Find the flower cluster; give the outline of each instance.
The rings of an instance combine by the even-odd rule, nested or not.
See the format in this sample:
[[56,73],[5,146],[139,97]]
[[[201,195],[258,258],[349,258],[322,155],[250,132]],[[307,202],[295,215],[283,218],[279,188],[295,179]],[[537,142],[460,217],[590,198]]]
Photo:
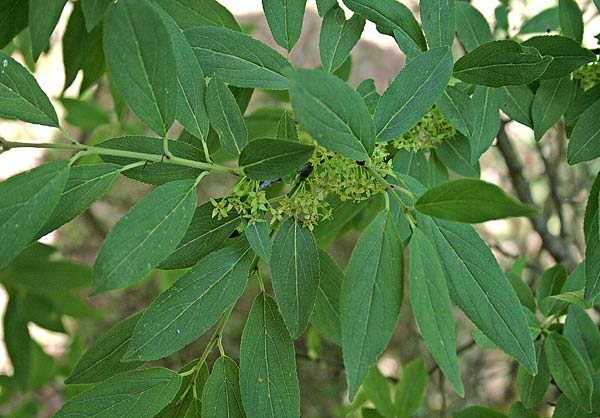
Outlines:
[[[263,219],[265,213],[269,213],[274,220],[281,220],[291,217],[302,221],[305,226],[311,229],[320,222],[332,217],[332,209],[325,199],[328,195],[335,194],[341,200],[359,202],[383,191],[384,187],[361,163],[326,150],[318,146],[309,164],[311,169],[308,174],[298,174],[292,183],[296,185],[286,194],[269,200],[265,191],[261,189],[261,183],[247,179],[242,179],[229,194],[219,201],[211,200],[214,207],[213,214],[221,219],[234,212],[254,223]],[[391,162],[383,144],[376,147],[369,163],[370,167],[378,172],[384,177],[391,172]]]
[[581,87],[584,91],[587,90],[595,85],[600,82],[600,61],[596,61],[594,62],[583,66],[573,72],[573,79],[580,82],[579,83]]
[[407,132],[393,141],[393,146],[397,149],[402,149],[418,151],[419,150],[429,150],[441,142],[446,138],[451,138],[456,134],[456,130],[448,120],[441,112],[437,106],[433,106],[431,110],[412,128]]

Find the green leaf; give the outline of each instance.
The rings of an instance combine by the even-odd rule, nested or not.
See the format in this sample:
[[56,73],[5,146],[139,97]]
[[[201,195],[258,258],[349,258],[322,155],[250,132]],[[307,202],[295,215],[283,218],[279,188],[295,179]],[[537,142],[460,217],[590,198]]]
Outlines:
[[319,249],[320,272],[319,289],[311,319],[313,325],[332,341],[341,346],[342,340],[341,334],[340,311],[340,302],[341,292],[344,275],[340,268],[327,252]]
[[241,31],[240,27],[231,13],[216,0],[154,0],[172,17],[180,28],[184,30],[201,26],[210,26],[227,28],[232,30]]
[[393,32],[395,41],[400,49],[404,54],[406,58],[407,62],[412,60],[419,56],[423,52],[420,48],[415,42],[405,31],[400,28],[396,28]]
[[177,72],[172,70],[176,59],[169,32],[159,13],[147,0],[121,0],[110,8],[104,27],[104,48],[107,62],[116,85],[135,114],[155,133],[164,137],[175,120],[177,104],[178,87]]
[[370,113],[374,113],[378,103],[380,96],[376,89],[375,81],[372,79],[364,79],[358,86],[356,90],[360,94],[368,108]]
[[501,101],[501,110],[511,118],[522,124],[531,128],[534,126],[531,114],[531,110],[535,95],[528,86],[503,86],[500,91]]
[[31,338],[28,329],[28,319],[25,315],[25,298],[15,293],[9,295],[5,313],[3,319],[3,331],[6,351],[13,367],[13,377],[20,387],[21,391],[27,391],[30,386],[30,382],[29,371],[32,367],[33,348],[35,344]]
[[367,20],[374,22],[377,26],[379,32],[392,36],[395,29],[401,29],[408,34],[419,47],[423,51],[427,49],[425,38],[418,23],[409,8],[403,4],[393,0],[342,0],[347,7]]
[[145,277],[171,253],[183,237],[192,219],[196,202],[196,183],[192,180],[181,180],[162,185],[137,202],[129,212],[118,221],[106,238],[95,260],[93,282],[93,294],[98,294],[106,291],[125,288]]
[[553,7],[544,10],[527,20],[523,25],[519,34],[544,33],[548,33],[552,31],[558,31],[560,25],[559,20],[559,7]]
[[541,312],[546,316],[549,316],[558,312],[565,304],[553,299],[548,299],[548,297],[560,293],[567,278],[567,273],[566,269],[563,265],[559,264],[549,269],[545,270],[539,278],[536,285],[535,292],[536,300]]
[[496,185],[475,179],[458,179],[443,183],[427,190],[416,202],[415,208],[422,213],[439,218],[448,220],[471,223],[476,223],[516,216],[527,216],[536,213],[536,209],[523,204],[511,197]]
[[251,224],[245,217],[242,221],[245,235],[251,247],[256,255],[268,263],[269,263],[271,256],[271,244],[269,232],[269,224],[263,218]]
[[80,359],[69,376],[65,381],[66,384],[88,384],[101,382],[117,374],[137,368],[144,363],[141,361],[121,362],[121,358],[124,356],[136,325],[141,315],[136,314],[118,323],[102,336],[96,340]]
[[570,134],[580,117],[586,110],[596,102],[600,100],[600,84],[597,84],[584,92],[579,91],[564,116],[567,127],[567,133]]
[[375,132],[372,119],[360,95],[347,84],[337,77],[320,71],[312,70],[298,70],[293,73],[290,82],[290,90],[294,112],[303,129],[316,139],[319,144],[330,150],[356,160],[365,161],[372,152],[375,140]]
[[471,137],[472,135],[476,118],[476,110],[469,95],[457,88],[452,86],[448,86],[438,101],[437,105],[442,113],[460,133],[467,137]]
[[179,350],[195,340],[215,324],[221,315],[240,297],[246,286],[249,268],[253,258],[253,254],[245,240],[241,239],[228,246],[205,257],[189,272],[180,278],[173,286],[156,298],[138,322],[125,358],[129,360],[154,360],[162,358]]
[[37,235],[39,237],[43,236],[78,217],[96,201],[107,193],[113,184],[121,169],[118,165],[110,164],[97,164],[91,165],[74,166],[70,170],[69,175],[63,190],[59,201],[46,222]]
[[202,406],[201,401],[205,385],[209,377],[209,370],[206,362],[198,366],[198,360],[197,359],[190,362],[180,369],[180,374],[184,374],[193,368],[199,366],[198,373],[190,375],[183,376],[182,383],[178,392],[172,401],[154,417],[156,418],[199,418]]
[[222,146],[226,151],[235,156],[239,156],[240,152],[248,143],[248,132],[240,109],[233,94],[224,82],[217,75],[210,80],[206,93],[206,105],[212,128],[217,132]]
[[501,94],[499,90],[488,87],[476,86],[472,101],[474,106],[477,110],[473,133],[471,140],[471,163],[474,164],[479,161],[482,154],[488,150],[495,138],[499,130],[501,122],[499,111],[501,104]]
[[587,412],[591,412],[592,408],[591,397],[592,396],[593,384],[591,376],[582,358],[566,337],[552,332],[545,340],[544,346],[550,371],[557,385],[566,396],[586,410]]
[[529,373],[524,367],[520,366],[517,373],[517,386],[520,397],[524,405],[528,408],[532,408],[540,402],[541,402],[545,395],[550,384],[550,373],[546,357],[544,346],[541,341],[537,341],[535,346],[538,366],[538,373],[534,376]]
[[117,375],[82,393],[72,398],[56,413],[55,418],[65,418],[77,416],[93,416],[99,418],[125,417],[132,418],[149,418],[155,415],[174,398],[181,384],[181,376],[175,372],[164,368],[153,368],[136,371],[130,371]]
[[273,249],[270,264],[273,286],[282,315],[292,338],[298,338],[305,330],[313,310],[319,289],[319,281],[320,271],[318,250],[313,233],[307,228],[302,227],[298,220],[288,219],[281,226],[273,242]]
[[177,81],[178,89],[176,117],[187,130],[195,136],[203,140],[207,138],[209,130],[209,123],[207,111],[205,103],[205,95],[206,85],[203,71],[192,49],[182,31],[177,25],[175,21],[166,12],[159,8],[157,8],[170,34],[177,67]]
[[389,213],[381,212],[364,231],[353,250],[346,272],[342,288],[341,303],[342,347],[350,398],[353,400],[370,367],[374,364],[389,342],[399,315],[403,297],[403,248],[396,226]]
[[319,16],[323,17],[335,6],[337,6],[337,0],[316,0],[316,3]]
[[186,38],[192,47],[206,75],[210,76],[214,74],[218,75],[227,83],[240,87],[248,87],[278,90],[284,90],[288,88],[288,83],[282,71],[290,65],[280,54],[263,43],[234,30],[207,26],[191,28],[185,31]]
[[34,61],[37,61],[41,53],[48,47],[49,43],[50,37],[56,26],[61,15],[67,0],[29,0],[29,29],[31,37],[31,46]]
[[587,63],[595,61],[596,57],[593,52],[580,46],[580,44],[569,38],[562,36],[554,35],[556,36],[537,36],[529,39],[521,44],[535,48],[544,56],[552,56],[553,60],[546,71],[540,78],[543,79],[560,78],[568,74]]
[[463,311],[470,320],[489,338],[508,354],[514,357],[532,373],[537,373],[535,350],[526,319],[517,296],[499,266],[489,247],[483,242],[475,230],[469,225],[432,219],[422,216],[418,217],[419,225],[434,245],[438,253],[448,285],[451,298]]
[[[122,173],[127,177],[146,183],[156,185],[161,185],[175,180],[194,179],[198,177],[203,171],[196,168],[181,166],[164,162],[157,162],[126,170]],[[131,136],[112,138],[97,145],[98,147],[133,152],[151,154],[161,156],[164,154],[163,139],[153,137]],[[169,141],[169,150],[174,156],[195,161],[204,161],[204,154],[202,150],[181,141]],[[138,162],[140,159],[106,155],[100,157],[106,162],[119,165],[123,167]]]
[[421,19],[426,38],[430,49],[443,46],[451,47],[453,43],[455,34],[455,23],[456,17],[455,4],[455,0],[424,0],[420,2],[420,11]]
[[89,100],[85,100],[65,98],[61,98],[60,102],[65,109],[67,113],[65,117],[65,122],[86,131],[92,131],[100,126],[109,124],[111,120],[109,113],[104,110],[97,102]]
[[460,40],[468,53],[481,45],[494,41],[487,19],[472,5],[465,1],[456,1],[456,29]]
[[28,24],[28,0],[2,0],[0,3],[0,22],[3,22],[0,26],[0,48],[3,48],[12,41],[14,37],[18,35]]
[[589,195],[584,218],[584,233],[586,246],[585,253],[586,262],[585,265],[585,299],[592,302],[600,293],[600,212],[599,208],[600,204],[600,173],[596,178]]
[[385,417],[391,417],[395,416],[394,405],[392,401],[390,384],[389,383],[385,376],[383,376],[376,365],[371,367],[371,368],[362,386],[364,392],[368,399],[375,407],[380,414]]
[[82,1],[73,5],[73,10],[70,15],[62,40],[63,59],[63,63],[65,70],[65,83],[62,91],[67,89],[74,81],[81,67],[83,59],[87,52],[86,50],[89,38],[82,8]]
[[88,32],[90,32],[101,22],[105,15],[108,8],[111,4],[113,0],[81,0],[82,7]]
[[240,222],[239,216],[231,216],[221,219],[212,216],[214,208],[213,204],[209,202],[197,207],[192,218],[192,220],[185,234],[174,250],[166,260],[159,264],[158,268],[168,270],[182,269],[194,266],[200,260],[220,247],[231,235],[236,229]]
[[597,140],[600,136],[600,120],[597,116],[600,111],[600,99],[591,106],[580,116],[570,137],[567,152],[567,160],[570,165],[592,160],[600,156],[600,141]]
[[378,141],[388,141],[402,135],[417,123],[431,108],[438,100],[447,86],[452,72],[452,56],[448,47],[441,47],[423,53],[407,64],[390,85],[379,101],[374,117]]
[[274,300],[265,293],[261,293],[255,299],[242,335],[240,351],[240,386],[243,405],[249,417],[264,418],[300,418],[300,392],[296,369],[295,355],[293,341],[290,337],[282,317]]
[[458,359],[456,352],[456,338],[452,308],[447,285],[443,273],[438,256],[431,242],[420,229],[415,229],[412,234],[410,246],[410,300],[416,322],[427,346],[446,377],[460,396],[464,396],[464,389],[461,380]]
[[44,164],[30,171],[22,173],[8,179],[0,184],[0,238],[0,270],[4,269],[15,257],[29,245],[39,231],[49,219],[60,198],[69,174],[68,161],[56,161]]
[[560,25],[563,35],[573,39],[580,43],[582,43],[584,28],[582,13],[576,1],[574,0],[559,0],[559,17]]
[[214,363],[212,372],[205,385],[202,394],[202,416],[209,417],[246,418],[242,405],[239,378],[239,370],[237,365],[234,361],[227,357],[221,357]]
[[297,129],[294,121],[289,115],[287,111],[284,111],[278,123],[278,129],[277,138],[286,140],[291,141],[299,141]]
[[277,44],[290,52],[300,37],[306,4],[306,0],[262,0],[263,9],[271,32]]
[[579,353],[592,374],[600,360],[600,334],[596,324],[581,307],[572,305],[569,308],[564,328],[563,334],[571,343]]
[[524,307],[528,309],[532,312],[536,312],[536,302],[533,294],[528,284],[523,280],[522,275],[518,274],[513,271],[507,271],[505,275],[511,284],[517,295],[521,303]]
[[429,380],[428,374],[424,364],[423,358],[419,357],[405,365],[402,369],[402,374],[396,387],[395,402],[395,410],[398,418],[408,418],[414,415],[423,401],[425,396],[426,391]]
[[238,162],[240,167],[246,176],[255,180],[265,180],[276,179],[291,174],[310,159],[314,151],[314,146],[305,145],[295,141],[262,138],[251,141],[242,151],[239,157]]
[[480,178],[480,168],[479,163],[472,165],[470,161],[471,148],[470,147],[469,139],[459,134],[458,134],[452,138],[447,139],[440,143],[436,148],[436,154],[447,167],[461,176],[467,177]]
[[547,131],[557,123],[568,108],[575,94],[575,85],[567,75],[566,77],[544,81],[542,81],[536,92],[531,111],[535,135],[535,139],[539,141]]
[[492,41],[481,45],[461,58],[455,63],[453,76],[465,82],[493,87],[498,87],[512,85],[521,85],[528,84],[538,79],[547,69],[553,59],[551,56],[542,56],[535,48],[523,46],[517,42],[510,40]]
[[566,396],[564,394],[560,396],[557,402],[553,417],[554,418],[597,418],[600,413],[600,372],[597,372],[592,376],[594,388],[592,396],[592,412],[590,413],[585,412],[578,404],[572,401]]
[[452,418],[506,418],[506,415],[496,410],[481,406],[471,406],[464,409],[452,413]]
[[341,8],[335,6],[324,16],[320,34],[320,38],[319,47],[321,60],[323,67],[327,72],[331,73],[339,68],[346,60],[352,50],[359,40],[363,31],[365,24],[365,19],[356,13],[347,21],[344,12]]
[[26,69],[4,52],[0,51],[0,117],[8,119],[16,119],[31,123],[45,125],[53,127],[59,127],[58,118],[53,106],[34,78]]

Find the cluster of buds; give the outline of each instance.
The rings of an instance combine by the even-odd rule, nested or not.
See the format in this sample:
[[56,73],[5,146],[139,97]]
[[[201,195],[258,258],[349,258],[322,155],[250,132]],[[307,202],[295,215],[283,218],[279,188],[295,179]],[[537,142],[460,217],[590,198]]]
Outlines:
[[428,150],[435,147],[445,139],[454,137],[456,133],[455,129],[445,116],[441,112],[437,106],[433,106],[431,110],[411,129],[393,141],[394,148],[399,149],[403,149],[416,151],[421,150]]
[[589,89],[595,85],[600,82],[600,61],[596,61],[594,62],[583,66],[573,72],[573,79],[579,82],[579,84],[584,91]]

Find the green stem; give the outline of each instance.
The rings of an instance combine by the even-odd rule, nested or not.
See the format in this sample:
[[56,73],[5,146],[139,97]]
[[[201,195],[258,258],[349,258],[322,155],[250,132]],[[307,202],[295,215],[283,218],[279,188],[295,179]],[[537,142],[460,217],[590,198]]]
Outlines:
[[85,152],[88,154],[105,155],[143,160],[148,162],[165,163],[195,168],[215,173],[236,175],[236,171],[232,168],[216,164],[202,162],[190,160],[174,156],[170,157],[163,155],[144,153],[122,150],[104,148],[100,146],[91,146],[78,143],[70,144],[13,142],[0,138],[0,148],[6,151],[15,148],[31,148],[54,149],[67,150]]

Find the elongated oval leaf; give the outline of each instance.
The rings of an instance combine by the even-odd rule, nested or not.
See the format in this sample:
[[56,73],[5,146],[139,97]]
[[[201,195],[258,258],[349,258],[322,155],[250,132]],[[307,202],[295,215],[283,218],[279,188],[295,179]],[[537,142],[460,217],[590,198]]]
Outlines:
[[181,384],[181,377],[176,372],[161,368],[152,368],[143,370],[126,372],[115,376],[84,392],[70,399],[53,417],[58,418],[65,418],[77,416],[93,416],[99,418],[125,417],[132,418],[149,418],[154,416],[174,398],[178,391]]
[[381,212],[362,234],[353,251],[347,269],[342,288],[341,304],[342,348],[349,391],[349,398],[353,399],[369,370],[386,347],[392,335],[401,308],[403,292],[403,249],[397,228],[389,213]]
[[457,61],[454,66],[454,76],[459,79],[468,83],[483,85],[491,87],[498,87],[512,85],[522,85],[531,83],[541,77],[547,69],[553,59],[551,56],[542,56],[534,47],[524,47],[512,40],[502,40],[482,44]]
[[303,128],[316,139],[319,144],[330,150],[356,160],[365,161],[373,150],[375,139],[373,121],[360,95],[347,84],[337,77],[320,71],[312,70],[298,70],[293,73],[290,82],[290,89],[293,108],[296,116]]
[[404,54],[407,62],[412,60],[419,56],[423,52],[420,48],[415,42],[405,31],[400,28],[396,28],[393,32],[394,38],[397,44],[400,49]]
[[204,71],[208,75],[217,74],[227,83],[240,87],[248,87],[281,90],[288,89],[287,80],[283,75],[283,70],[290,65],[281,55],[266,45],[242,33],[228,29],[213,27],[197,27],[185,31],[186,38],[192,47]]
[[60,198],[69,174],[68,161],[55,161],[38,167],[30,171],[22,173],[8,179],[0,184],[0,238],[0,270],[6,267],[12,259],[28,246],[50,217]]
[[493,36],[486,18],[473,6],[469,3],[464,1],[456,1],[456,29],[460,40],[467,52],[471,51],[482,45],[493,41]]
[[553,36],[539,36],[533,37],[522,43],[522,45],[530,46],[536,48],[543,56],[552,56],[553,60],[550,64],[546,71],[540,78],[543,79],[560,78],[568,74],[587,63],[592,62],[596,59],[595,54],[591,51],[580,46],[580,44],[572,39],[564,36],[555,35]]
[[295,141],[288,141],[276,139],[268,139],[264,138],[251,141],[242,151],[238,161],[246,176],[256,180],[263,180],[276,179],[289,174],[293,174],[299,167],[310,159],[314,151],[314,146],[305,145]]
[[456,179],[431,188],[419,198],[415,204],[415,208],[422,213],[439,218],[454,221],[473,223],[484,222],[490,220],[516,216],[527,216],[537,213],[536,209],[523,204],[508,195],[496,185],[475,179]]
[[242,406],[239,377],[239,370],[237,365],[234,361],[227,357],[221,357],[214,363],[212,372],[205,384],[202,394],[202,416],[209,418],[227,417],[228,418],[245,418],[246,416]]
[[408,418],[414,415],[423,401],[425,395],[429,380],[428,374],[424,363],[423,358],[419,357],[402,367],[402,374],[396,387],[395,400],[395,410],[399,418]]
[[420,216],[418,219],[419,225],[434,245],[439,255],[452,300],[463,310],[468,318],[489,338],[508,354],[520,361],[523,366],[533,374],[537,373],[536,357],[533,342],[523,310],[515,292],[503,273],[491,251],[471,226],[462,224],[432,219]]
[[12,41],[14,37],[18,35],[28,24],[28,0],[4,0],[0,9],[0,21],[3,23],[0,27],[0,48],[3,48]]
[[265,221],[263,216],[263,219],[252,224],[245,218],[242,221],[245,235],[251,247],[256,255],[268,263],[271,257],[271,245],[269,231],[269,224]]
[[299,39],[301,32],[306,4],[306,0],[262,0],[262,4],[265,16],[276,43],[290,52]]
[[297,220],[287,219],[281,226],[274,239],[272,256],[270,262],[273,286],[281,312],[292,338],[298,338],[304,331],[314,307],[319,287],[319,277],[320,273],[319,258],[315,238],[309,229],[302,227]]
[[135,327],[141,315],[136,314],[118,323],[105,334],[96,340],[79,361],[65,382],[67,384],[84,384],[97,383],[117,374],[134,369],[144,363],[140,361],[121,362],[132,336]]
[[226,151],[235,156],[239,156],[240,152],[248,144],[248,132],[240,109],[232,92],[218,76],[214,76],[209,83],[206,94],[206,104],[212,127],[218,134],[221,144]]
[[300,418],[300,395],[293,342],[290,337],[282,317],[274,300],[262,292],[255,300],[243,331],[240,350],[240,386],[243,405],[245,410],[249,417],[264,418]]
[[172,70],[176,60],[169,32],[159,14],[147,0],[121,0],[110,8],[104,27],[104,49],[107,62],[116,85],[133,111],[149,128],[160,136],[164,136],[174,121],[176,114],[178,87],[177,72]]
[[534,94],[528,86],[503,86],[500,91],[501,103],[501,110],[511,118],[524,125],[533,129],[534,126],[531,114],[531,110],[534,98]]
[[58,127],[58,118],[54,109],[48,98],[30,73],[22,66],[8,55],[0,50],[0,117],[10,119],[16,119],[31,123],[45,125],[54,127]]
[[465,177],[480,178],[480,167],[478,163],[472,165],[470,160],[471,150],[469,139],[459,134],[458,133],[455,137],[447,139],[441,143],[436,148],[436,154],[443,163],[451,170]]
[[108,192],[121,170],[120,166],[113,164],[96,164],[92,165],[75,166],[70,169],[69,176],[63,190],[59,201],[51,215],[37,235],[39,237],[43,236],[50,232],[71,221],[84,212],[94,202],[100,198]]
[[586,248],[585,251],[585,290],[584,295],[586,300],[593,301],[600,293],[600,198],[600,173],[596,179],[590,191],[584,217],[584,232]]
[[544,346],[550,371],[554,380],[563,393],[571,400],[579,405],[589,413],[592,409],[591,397],[592,395],[593,385],[591,376],[580,355],[568,340],[561,335],[552,332],[545,340]]
[[166,11],[168,12],[182,30],[186,30],[200,26],[211,26],[227,28],[234,30],[241,31],[240,27],[231,13],[216,0],[154,0]]
[[566,77],[549,80],[542,82],[536,92],[531,111],[535,136],[535,139],[539,141],[548,130],[557,123],[568,108],[575,94],[575,86],[568,76]]
[[[161,185],[175,180],[194,179],[198,177],[202,172],[202,170],[195,168],[176,165],[165,162],[159,162],[157,163],[149,163],[143,166],[133,168],[123,172],[124,176],[146,183],[156,185]],[[164,156],[163,141],[159,138],[136,136],[126,136],[128,137],[113,138],[98,144],[98,147],[139,153],[152,154],[156,156]],[[202,150],[181,141],[169,141],[169,149],[174,156],[187,159],[194,161],[204,161],[204,154]],[[102,155],[102,159],[107,162],[121,166],[125,166],[139,161],[139,159],[107,155]]]
[[443,273],[437,253],[428,238],[417,228],[412,234],[410,248],[410,299],[413,312],[422,335],[436,362],[456,391],[460,396],[464,396],[464,390],[460,375],[458,359],[456,352],[456,337],[451,303],[447,285]]
[[379,31],[385,34],[392,36],[395,29],[401,29],[409,35],[422,51],[426,50],[427,45],[422,31],[411,11],[403,4],[394,0],[343,0],[343,2],[348,8],[362,16],[366,19],[375,23]]
[[29,0],[29,28],[31,39],[31,45],[33,58],[36,62],[42,51],[48,47],[50,37],[56,26],[67,0]]
[[478,162],[481,155],[489,149],[499,130],[501,122],[499,111],[501,104],[501,94],[499,90],[488,87],[480,86],[476,86],[472,100],[473,106],[477,109],[473,132],[471,139],[471,163],[474,164]]
[[540,12],[526,21],[523,25],[520,32],[521,34],[542,33],[548,33],[554,31],[558,31],[560,26],[559,19],[559,12],[558,7],[551,7]]
[[582,14],[578,4],[575,0],[559,0],[559,20],[561,29],[564,35],[575,40],[580,43],[582,42],[584,29]]
[[593,373],[600,359],[598,355],[600,352],[600,331],[592,318],[588,315],[584,309],[578,306],[571,305],[568,310],[567,318],[564,329],[563,334],[571,343],[581,356],[591,373]]
[[474,129],[474,125],[477,117],[474,105],[470,97],[463,91],[455,87],[450,86],[445,89],[443,94],[438,101],[437,105],[442,113],[452,124],[457,130],[467,137],[471,137]]
[[402,135],[418,122],[431,108],[439,99],[447,85],[452,73],[452,56],[448,47],[441,47],[423,53],[407,64],[390,85],[379,101],[374,117],[378,141],[388,141]]
[[451,47],[455,36],[455,0],[422,0],[420,3],[420,9],[421,19],[426,38],[430,49],[443,46]]
[[535,343],[538,368],[538,373],[534,376],[529,373],[524,367],[519,367],[517,375],[517,385],[520,397],[524,405],[529,408],[532,408],[543,399],[548,389],[550,382],[550,373],[543,344],[539,341]]
[[600,111],[600,99],[591,106],[580,116],[570,137],[568,146],[567,155],[568,163],[573,165],[578,163],[592,160],[600,156],[600,118],[597,117]]
[[286,111],[284,111],[278,123],[277,138],[286,140],[291,141],[299,141],[297,129],[294,121]]
[[341,346],[340,302],[342,284],[344,276],[343,272],[332,258],[324,251],[319,248],[320,273],[319,288],[313,313],[311,319],[312,324],[331,340]]
[[191,221],[196,204],[195,181],[182,180],[168,183],[159,187],[140,200],[136,204],[125,216],[120,219],[107,236],[97,257],[94,266],[93,285],[95,294],[110,290],[125,288],[145,277],[173,251],[184,235]]
[[187,268],[193,266],[201,259],[220,247],[239,225],[240,221],[239,217],[235,216],[231,216],[221,219],[212,216],[214,207],[211,203],[206,203],[196,208],[191,222],[184,236],[169,257],[159,265],[160,269],[170,270]]
[[353,15],[349,20],[346,20],[343,10],[335,5],[325,16],[321,27],[319,47],[321,60],[324,69],[330,73],[336,71],[345,61],[348,57],[351,51],[359,40],[363,31],[366,20],[357,14]]
[[212,326],[219,318],[241,295],[246,286],[250,264],[253,258],[253,254],[245,240],[238,240],[234,244],[206,256],[188,273],[183,276],[170,288],[158,297],[144,313],[137,325],[126,355],[126,359],[153,360],[164,357],[184,347],[196,339]]

